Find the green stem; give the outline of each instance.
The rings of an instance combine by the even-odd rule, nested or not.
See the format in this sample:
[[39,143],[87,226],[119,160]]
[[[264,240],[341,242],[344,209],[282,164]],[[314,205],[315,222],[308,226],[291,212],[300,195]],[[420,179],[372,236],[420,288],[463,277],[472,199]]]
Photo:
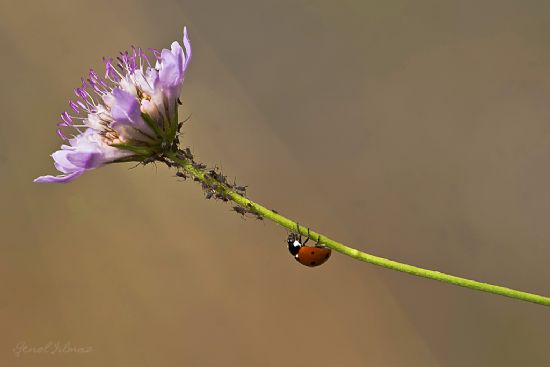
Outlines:
[[[309,234],[310,238],[336,251],[355,259],[420,277],[431,279],[476,290],[543,305],[550,306],[550,298],[539,295],[481,282],[418,267],[398,262],[366,253],[342,244],[316,232],[310,230]],[[217,181],[199,169],[195,168],[189,160],[180,158],[174,153],[165,154],[182,169],[210,187],[215,187],[217,191],[223,193],[233,201],[242,207],[265,218],[269,219],[294,232],[308,236],[307,226],[298,226],[297,222],[291,220],[249,199],[238,194],[226,185]]]

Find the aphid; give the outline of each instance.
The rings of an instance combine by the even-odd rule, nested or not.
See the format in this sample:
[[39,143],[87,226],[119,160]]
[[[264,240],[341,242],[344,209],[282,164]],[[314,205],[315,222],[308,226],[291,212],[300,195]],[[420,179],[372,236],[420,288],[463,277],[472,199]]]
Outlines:
[[190,148],[188,147],[187,146],[184,150],[185,154],[191,159],[193,159],[194,156],[193,155],[191,152]]
[[173,166],[172,162],[171,162],[164,157],[164,156],[161,155],[157,157],[157,161],[158,160],[164,163],[169,167],[172,167]]
[[144,159],[143,159],[141,163],[144,165],[148,165],[147,164],[155,162],[157,160],[157,156],[155,154],[154,156],[150,156]]
[[[320,240],[321,236],[320,235],[315,246],[306,246],[306,243],[310,240],[308,227],[308,235],[305,241],[302,244],[302,238],[300,234],[290,233],[287,239],[288,249],[289,251],[300,264],[310,267],[313,267],[321,265],[329,259],[331,255],[331,249],[320,244]],[[299,225],[297,225],[298,229],[299,231]]]
[[177,134],[176,137],[174,139],[172,143],[171,150],[176,151],[178,148],[180,144],[179,136]]
[[184,179],[185,181],[188,177],[184,172],[178,171],[177,173],[176,171],[176,176]]
[[194,168],[201,170],[204,170],[207,166],[205,164],[193,162],[192,164]]
[[223,193],[218,192],[215,194],[215,198],[223,201],[226,202],[229,200],[225,194]]
[[180,151],[183,156],[188,159],[192,161],[194,157],[189,147],[186,147],[186,148]]
[[210,169],[208,172],[208,175],[214,179],[224,184],[227,184],[226,176],[220,173],[217,173],[214,169]]
[[244,193],[246,193],[247,185],[239,185],[236,183],[236,179],[234,179],[233,184],[231,184],[227,183],[227,184],[231,189],[244,196]]
[[206,194],[206,199],[211,199],[213,197],[214,193],[214,191],[207,191]]
[[240,186],[235,185],[233,188],[236,192],[242,196],[244,196],[246,194],[246,190],[247,186]]
[[238,213],[242,215],[243,216],[248,212],[245,208],[238,206],[233,206],[232,209],[233,210]]

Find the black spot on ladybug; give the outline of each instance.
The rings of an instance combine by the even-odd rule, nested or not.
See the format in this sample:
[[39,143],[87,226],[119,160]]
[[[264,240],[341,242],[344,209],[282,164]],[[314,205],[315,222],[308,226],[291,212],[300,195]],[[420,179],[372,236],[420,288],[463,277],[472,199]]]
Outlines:
[[316,253],[313,251],[311,251],[311,255],[314,255]]

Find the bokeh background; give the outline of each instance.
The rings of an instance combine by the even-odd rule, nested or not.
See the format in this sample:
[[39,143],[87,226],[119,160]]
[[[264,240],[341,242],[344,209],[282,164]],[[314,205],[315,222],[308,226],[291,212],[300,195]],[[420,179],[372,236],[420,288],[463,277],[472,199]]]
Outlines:
[[[224,173],[249,186],[250,197],[336,239],[369,252],[413,264],[550,296],[550,44],[550,3],[538,1],[215,1],[0,1],[1,92],[0,151],[0,366],[550,366],[550,309],[396,273],[335,254],[326,265],[311,270],[296,263],[285,249],[286,231],[273,224],[238,218],[227,205],[205,200],[198,184],[178,181],[166,167],[115,165],[98,170],[64,186],[32,184],[36,176],[55,172],[49,154],[59,147],[54,125],[88,66],[101,67],[101,55],[112,55],[133,45],[161,48],[182,37],[183,26],[188,25],[194,53],[183,91],[181,116],[192,114],[183,139],[201,161],[222,167]],[[90,353],[13,353],[18,342],[37,348],[51,341],[92,348]]]

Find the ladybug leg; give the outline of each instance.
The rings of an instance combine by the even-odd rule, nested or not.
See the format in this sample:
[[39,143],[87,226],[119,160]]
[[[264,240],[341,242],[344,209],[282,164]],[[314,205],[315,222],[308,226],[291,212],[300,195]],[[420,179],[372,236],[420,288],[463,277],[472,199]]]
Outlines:
[[320,243],[321,239],[321,235],[319,235],[317,240],[316,247],[326,247]]
[[297,229],[297,233],[299,237],[299,241],[301,245],[302,243],[302,236],[301,236],[299,223],[296,223]]
[[304,243],[302,244],[304,245],[309,241],[310,237],[310,230],[308,227],[308,235]]

